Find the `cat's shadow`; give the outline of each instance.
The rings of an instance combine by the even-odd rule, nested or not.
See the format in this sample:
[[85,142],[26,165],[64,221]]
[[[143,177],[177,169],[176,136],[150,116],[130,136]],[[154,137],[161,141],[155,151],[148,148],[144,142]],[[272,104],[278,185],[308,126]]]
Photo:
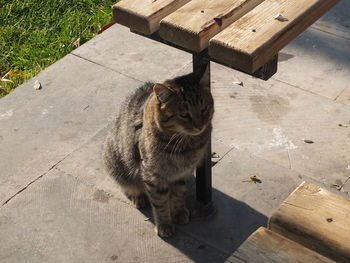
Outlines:
[[[188,224],[183,226],[177,226],[177,233],[172,237],[162,239],[167,243],[175,247],[194,262],[223,263],[255,230],[261,226],[266,226],[268,218],[243,202],[235,199],[216,189],[213,189],[213,200],[218,212],[211,219],[204,221],[192,221]],[[189,208],[194,207],[195,199],[195,189],[192,187],[188,196],[187,201]],[[139,210],[154,223],[152,217],[151,210]]]

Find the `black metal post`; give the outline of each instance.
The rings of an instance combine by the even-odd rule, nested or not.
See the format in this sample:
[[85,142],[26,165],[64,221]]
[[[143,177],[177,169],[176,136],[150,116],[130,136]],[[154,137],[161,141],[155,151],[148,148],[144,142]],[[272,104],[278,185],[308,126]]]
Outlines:
[[[206,156],[199,167],[196,170],[196,192],[197,206],[195,210],[192,214],[192,219],[205,219],[214,214],[216,210],[212,202],[212,186],[211,155],[211,137],[209,143],[209,144]],[[192,55],[193,61],[193,71],[201,70],[206,67],[208,76],[206,76],[207,83],[210,88],[210,61],[207,55],[206,51],[199,53],[195,53]]]

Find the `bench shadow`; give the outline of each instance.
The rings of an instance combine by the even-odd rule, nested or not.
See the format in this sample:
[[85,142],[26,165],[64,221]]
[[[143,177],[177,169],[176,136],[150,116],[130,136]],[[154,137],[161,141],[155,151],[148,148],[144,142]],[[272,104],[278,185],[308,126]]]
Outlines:
[[[177,233],[172,237],[162,239],[180,251],[190,259],[195,262],[204,263],[223,263],[255,230],[262,226],[266,226],[268,218],[245,203],[231,197],[216,189],[213,189],[213,201],[218,212],[212,217],[205,221],[192,221],[188,224],[184,226],[177,226]],[[187,206],[191,209],[195,204],[195,189],[192,188],[187,199]],[[146,216],[152,218],[150,210],[140,211]]]
[[[350,37],[350,1],[341,1],[326,14],[320,18],[319,23],[314,25],[313,29],[304,32],[292,42],[289,45],[295,45],[303,48],[310,54],[318,55],[327,57],[329,60],[334,61],[338,64],[346,67],[350,67],[350,49],[348,49]],[[282,54],[281,62],[285,60]]]

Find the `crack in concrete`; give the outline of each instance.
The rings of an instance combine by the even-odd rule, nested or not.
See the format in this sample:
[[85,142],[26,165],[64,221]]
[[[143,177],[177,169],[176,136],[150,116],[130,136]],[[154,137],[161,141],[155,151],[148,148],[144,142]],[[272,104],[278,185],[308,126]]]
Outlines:
[[331,35],[342,39],[349,40],[350,40],[350,38],[345,37],[332,32],[330,32],[326,30],[322,29],[318,26],[317,25],[313,25],[312,27],[311,25],[311,29],[315,30]]
[[99,134],[101,132],[105,130],[106,129],[108,129],[111,124],[112,120],[111,122],[107,122],[107,125],[106,125],[101,128],[90,137],[84,142],[80,145],[79,145],[69,153],[66,155],[61,159],[54,164],[45,172],[29,183],[24,187],[18,191],[4,202],[1,206],[0,209],[6,205],[8,203],[14,198],[21,193],[26,190],[29,186],[33,184],[39,180],[61,163],[63,161],[71,155],[83,147]]
[[114,69],[101,64],[97,62],[91,60],[87,58],[85,58],[79,55],[73,53],[73,52],[69,54],[79,58],[94,64],[102,67],[117,73],[122,75],[126,77],[142,83],[146,81],[143,80],[140,80],[134,77],[118,71]]
[[342,191],[344,186],[350,181],[350,177],[349,176],[341,186],[340,185],[339,191]]
[[290,83],[279,79],[275,77],[271,77],[271,79],[272,79],[279,82],[287,85],[291,87],[293,87],[302,91],[319,97],[325,99],[332,101],[338,104],[341,104],[347,106],[347,104],[343,103],[340,101],[336,101],[341,94],[346,90],[346,88],[339,94],[338,95],[335,99],[333,99],[329,97],[321,95],[317,93],[313,92],[309,90],[304,89],[301,87]]
[[23,188],[18,191],[4,202],[1,206],[0,209],[6,205],[8,203],[14,198],[21,193],[26,190],[29,186],[33,184],[39,180],[53,169],[60,163],[73,153],[75,151],[72,151],[72,152],[68,154],[60,160],[53,165],[45,172],[35,179],[29,183]]
[[334,98],[336,99],[332,100],[336,102],[339,97],[343,94],[344,91],[345,93],[346,88],[345,88]]
[[124,204],[128,205],[129,207],[134,208],[134,207],[132,204],[125,201],[112,194],[112,193],[104,189],[96,187],[95,185],[86,181],[82,181],[78,176],[74,176],[73,174],[69,173],[62,169],[58,167],[53,167],[60,172],[61,172],[65,175],[70,177],[76,180],[80,183],[84,185],[92,188],[95,190],[101,190],[106,193],[109,197],[113,198],[118,201],[119,201]]

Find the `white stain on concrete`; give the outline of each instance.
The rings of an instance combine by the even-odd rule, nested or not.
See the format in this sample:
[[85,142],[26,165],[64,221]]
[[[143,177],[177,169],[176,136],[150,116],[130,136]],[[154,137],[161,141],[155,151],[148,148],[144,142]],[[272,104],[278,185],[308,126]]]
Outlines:
[[274,128],[273,131],[273,139],[268,145],[268,149],[277,148],[281,147],[286,149],[287,150],[292,150],[297,148],[297,147],[287,136],[283,134],[283,130],[280,128]]
[[241,144],[238,140],[234,139],[232,143],[230,145],[231,148],[234,148],[240,150],[241,148]]
[[45,108],[42,112],[42,115],[46,115],[49,111],[46,109]]
[[0,113],[0,120],[4,119],[8,119],[13,116],[13,110],[11,109],[9,110],[4,113]]

